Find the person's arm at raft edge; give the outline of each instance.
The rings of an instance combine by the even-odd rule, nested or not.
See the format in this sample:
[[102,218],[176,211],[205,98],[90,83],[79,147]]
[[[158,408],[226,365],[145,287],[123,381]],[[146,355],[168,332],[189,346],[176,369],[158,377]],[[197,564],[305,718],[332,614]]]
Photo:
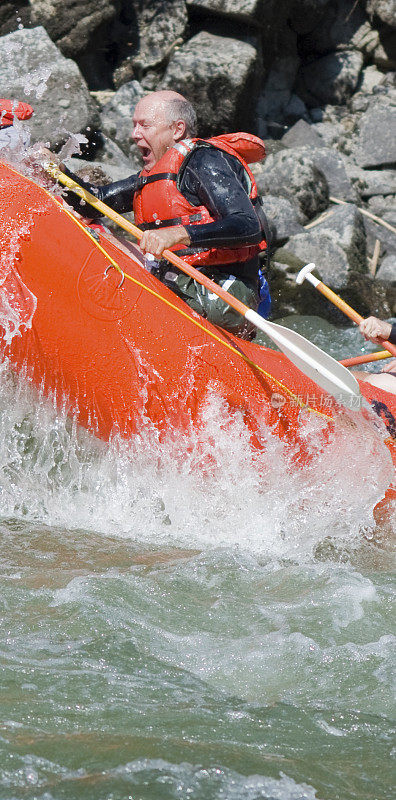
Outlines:
[[[138,173],[132,175],[126,179],[105,185],[95,185],[82,179],[66,167],[60,160],[59,156],[51,152],[48,148],[40,146],[36,151],[34,155],[36,160],[43,165],[49,161],[55,162],[61,171],[73,180],[80,186],[93,194],[100,200],[119,213],[125,213],[133,210],[133,197],[135,190]],[[82,216],[91,220],[100,218],[103,215],[92,206],[87,205],[84,201],[71,191],[65,191],[63,194],[64,199]]]
[[[61,165],[63,172],[80,186],[90,192],[101,201],[117,212],[122,214],[133,210],[133,198],[138,177],[138,173],[132,175],[125,179],[105,185],[95,185],[82,179],[64,166],[66,165]],[[68,191],[63,195],[66,200],[79,214],[90,219],[97,219],[103,216],[98,210],[88,204],[71,191]]]

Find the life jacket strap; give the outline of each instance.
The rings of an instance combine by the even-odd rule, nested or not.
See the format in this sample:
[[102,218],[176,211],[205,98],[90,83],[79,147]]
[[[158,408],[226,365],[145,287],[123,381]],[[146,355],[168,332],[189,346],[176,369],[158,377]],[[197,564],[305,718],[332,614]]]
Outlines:
[[186,215],[164,220],[155,220],[149,223],[141,223],[139,227],[143,230],[150,230],[158,228],[175,226],[176,225],[184,225],[193,224],[200,221],[202,219],[202,215],[200,212],[192,215]]
[[177,173],[171,172],[166,173],[159,173],[145,176],[141,176],[137,179],[136,184],[135,191],[138,191],[148,184],[161,180],[168,180],[177,181]]
[[259,195],[251,200],[263,234],[266,243],[265,258],[265,263],[267,271],[269,271],[271,254],[271,243],[272,235],[267,216],[264,211],[262,197]]

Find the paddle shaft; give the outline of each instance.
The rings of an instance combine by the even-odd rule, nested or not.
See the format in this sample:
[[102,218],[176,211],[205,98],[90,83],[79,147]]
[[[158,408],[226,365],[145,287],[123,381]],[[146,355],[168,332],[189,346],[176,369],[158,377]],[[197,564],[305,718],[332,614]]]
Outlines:
[[[325,284],[310,273],[308,273],[305,277],[312,285],[346,315],[358,325],[365,319],[360,315]],[[388,341],[381,342],[390,355],[396,356],[396,346]]]
[[375,361],[382,360],[389,358],[391,354],[386,350],[372,353],[364,354],[360,356],[340,360],[340,363],[347,367],[354,366],[359,364],[370,363]]

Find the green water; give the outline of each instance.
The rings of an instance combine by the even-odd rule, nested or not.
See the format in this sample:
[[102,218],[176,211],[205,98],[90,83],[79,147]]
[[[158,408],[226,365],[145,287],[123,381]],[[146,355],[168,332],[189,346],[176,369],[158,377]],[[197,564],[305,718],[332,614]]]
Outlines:
[[[388,454],[379,436],[365,429],[351,446],[347,437],[341,452],[331,449],[303,478],[293,475],[279,441],[270,438],[261,464],[251,459],[242,427],[235,421],[220,431],[221,405],[212,404],[208,418],[207,444],[215,453],[219,467],[215,474],[197,474],[194,439],[160,446],[145,436],[125,448],[98,444],[3,370],[0,394],[0,579],[1,583],[0,798],[55,800],[186,800],[386,800],[392,798],[392,761],[395,751],[392,681],[394,666],[393,557],[389,526],[375,529],[371,512],[389,477]],[[348,356],[354,351],[354,333],[345,331],[332,336],[332,345]],[[317,338],[328,336],[328,329],[307,321]],[[371,471],[368,476],[365,459],[370,449]]]

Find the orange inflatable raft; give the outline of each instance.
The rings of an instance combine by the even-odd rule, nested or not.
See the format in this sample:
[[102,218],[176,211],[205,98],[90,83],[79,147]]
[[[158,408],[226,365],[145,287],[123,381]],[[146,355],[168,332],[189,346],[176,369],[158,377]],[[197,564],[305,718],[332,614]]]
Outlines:
[[[140,249],[105,232],[84,227],[53,194],[0,161],[0,242],[2,350],[14,369],[23,371],[35,385],[67,402],[81,424],[105,440],[115,431],[128,437],[148,421],[160,431],[185,428],[199,422],[208,390],[218,392],[232,412],[238,409],[250,429],[253,443],[259,447],[261,426],[271,426],[271,430],[293,446],[298,461],[309,458],[301,425],[311,414],[321,421],[323,442],[331,428],[334,415],[342,413],[336,403],[280,353],[237,338],[205,321],[146,270]],[[396,396],[363,382],[360,389],[388,429],[387,444],[395,457],[396,415]],[[126,273],[126,280],[121,284],[119,272],[109,266],[109,256]]]

